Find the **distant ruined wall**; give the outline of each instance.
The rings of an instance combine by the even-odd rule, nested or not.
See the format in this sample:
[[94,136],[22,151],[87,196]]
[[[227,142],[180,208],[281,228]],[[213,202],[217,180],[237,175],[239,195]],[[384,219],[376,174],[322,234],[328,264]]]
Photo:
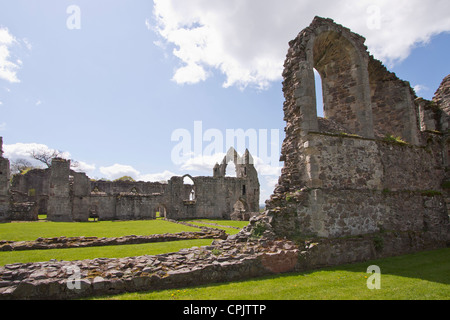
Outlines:
[[49,194],[47,218],[52,221],[66,222],[72,221],[72,203],[70,193],[70,185],[69,181],[70,171],[70,161],[64,159],[56,158],[52,160],[50,177],[49,182]]
[[[157,212],[163,217],[171,219],[205,218],[230,219],[236,207],[245,212],[257,212],[259,208],[259,183],[257,174],[248,151],[241,158],[234,149],[230,149],[231,161],[236,161],[237,169],[237,177],[226,177],[214,173],[215,177],[192,177],[188,175],[180,177],[172,177],[167,183],[135,181],[92,181],[84,172],[76,172],[70,169],[70,161],[57,158],[53,159],[51,167],[47,169],[35,169],[23,174],[15,174],[9,191],[9,160],[0,157],[0,163],[3,167],[1,197],[2,211],[1,220],[37,220],[39,214],[46,214],[49,221],[87,221],[91,217],[96,216],[101,220],[130,220],[155,219]],[[193,185],[183,183],[185,177],[192,178]],[[224,173],[227,162],[224,158],[223,168]]]
[[10,170],[10,165],[8,159],[3,158],[3,140],[0,136],[0,221],[9,219],[9,211],[8,213],[9,205],[9,198]]

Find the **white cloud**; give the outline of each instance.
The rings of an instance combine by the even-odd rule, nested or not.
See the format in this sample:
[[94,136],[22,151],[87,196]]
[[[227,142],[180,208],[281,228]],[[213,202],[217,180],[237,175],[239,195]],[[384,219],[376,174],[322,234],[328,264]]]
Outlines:
[[110,180],[114,180],[120,178],[124,176],[129,176],[138,181],[155,182],[159,182],[168,180],[172,177],[177,175],[167,170],[159,173],[146,174],[142,174],[137,170],[131,166],[127,165],[115,164],[108,167],[100,167],[100,172],[105,176],[103,177]]
[[0,124],[0,131],[6,131],[6,128],[7,126],[5,122],[1,123]]
[[[51,148],[44,144],[32,143],[15,143],[17,144],[3,145],[4,153],[4,157],[12,161],[19,159],[24,159],[30,162],[33,166],[40,167],[45,167],[42,163],[36,160],[31,157],[31,153],[34,151],[40,151],[48,153],[51,153],[57,150]],[[94,171],[96,167],[95,164],[89,164],[85,162],[81,161],[77,161],[78,166],[74,168],[75,171],[80,172],[84,172],[89,175]],[[61,156],[66,159],[72,159],[70,152],[62,152]]]
[[414,91],[418,94],[424,91],[429,90],[429,88],[423,85],[422,85],[418,84],[420,85],[415,85],[414,87]]
[[170,180],[171,177],[176,176],[176,174],[166,170],[166,171],[160,173],[148,174],[140,175],[138,178],[138,180],[142,181],[153,182],[157,182],[166,181]]
[[432,36],[450,30],[450,1],[438,1],[402,0],[395,1],[381,0],[364,0],[360,1],[340,0],[333,1],[297,0],[226,0],[154,0],[153,14],[156,25],[154,29],[173,50],[172,54],[181,60],[182,65],[175,71],[173,80],[181,84],[191,84],[206,80],[215,70],[227,76],[223,87],[236,86],[243,88],[250,85],[260,88],[267,88],[273,80],[279,82],[289,42],[303,29],[308,26],[316,15],[331,18],[365,37],[370,51],[379,59],[389,66],[406,58],[414,47],[428,42]]
[[27,38],[26,38],[22,39],[22,40],[26,48],[30,51],[32,50],[32,45]]
[[[201,155],[192,157],[184,162],[181,166],[181,170],[190,171],[194,171],[203,172],[211,174],[214,167],[216,163],[220,164],[226,155],[225,153],[218,153],[213,155],[207,156]],[[254,165],[257,171],[260,176],[274,176],[278,177],[281,173],[281,166],[274,166],[265,162],[260,158],[256,156],[252,156],[254,161]],[[232,175],[230,172],[233,170],[227,170],[227,174]],[[233,164],[229,163],[227,169]]]
[[212,174],[213,169],[216,163],[221,163],[226,154],[224,153],[219,153],[207,156],[201,155],[192,157],[184,162],[181,166],[181,170],[190,171],[195,171],[207,173]]
[[89,164],[85,162],[81,161],[77,161],[78,166],[75,168],[73,169],[75,170],[73,171],[86,173],[86,175],[91,176],[94,172],[96,168],[96,165],[94,164]]
[[41,105],[43,103],[41,102],[43,101],[39,100],[34,104],[37,106]]
[[148,30],[151,30],[152,26],[151,28],[150,20],[148,19],[146,19],[145,22],[145,24]]
[[11,83],[19,83],[20,81],[17,76],[17,71],[22,64],[21,60],[18,58],[15,63],[11,61],[10,62],[11,56],[10,48],[15,44],[18,43],[14,36],[11,34],[7,28],[0,28],[0,79],[3,79]]
[[50,150],[46,145],[34,143],[27,144],[21,143],[15,143],[17,144],[5,145],[3,146],[5,154],[4,155],[5,157],[10,159],[11,160],[22,158],[29,160],[31,160],[30,155],[30,153],[34,150]]
[[182,84],[194,84],[203,81],[205,81],[207,77],[207,74],[205,70],[200,66],[194,63],[192,63],[178,69],[176,71],[172,79],[173,80],[177,83]]
[[107,167],[100,167],[100,171],[107,179],[114,180],[120,178],[124,176],[129,176],[133,178],[133,179],[137,179],[140,173],[135,169],[131,166],[127,165],[115,164],[114,165]]

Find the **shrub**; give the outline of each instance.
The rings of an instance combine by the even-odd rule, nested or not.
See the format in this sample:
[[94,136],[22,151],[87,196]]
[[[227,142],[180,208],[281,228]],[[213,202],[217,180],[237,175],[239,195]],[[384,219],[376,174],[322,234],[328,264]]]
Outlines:
[[251,237],[253,238],[261,238],[261,237],[266,230],[266,226],[264,222],[260,221],[257,221],[252,229],[251,233]]
[[408,143],[404,141],[401,137],[395,137],[397,136],[387,134],[384,138],[383,140],[387,142],[388,142],[401,145],[407,145]]

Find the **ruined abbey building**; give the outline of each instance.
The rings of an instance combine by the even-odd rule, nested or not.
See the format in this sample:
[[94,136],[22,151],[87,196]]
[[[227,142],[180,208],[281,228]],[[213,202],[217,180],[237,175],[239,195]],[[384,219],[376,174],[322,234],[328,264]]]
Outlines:
[[[276,188],[267,203],[265,212],[251,218],[249,224],[238,233],[204,247],[196,247],[169,254],[118,259],[100,259],[71,262],[60,261],[20,264],[0,268],[0,299],[57,299],[185,287],[216,282],[228,282],[284,272],[302,271],[445,247],[449,245],[450,177],[450,133],[449,129],[450,75],[445,78],[432,101],[418,98],[408,83],[399,79],[368,53],[363,38],[331,20],[318,17],[290,43],[283,74],[284,108],[286,126],[281,155],[284,166]],[[195,186],[182,184],[183,177],[173,177],[167,184],[90,181],[84,174],[71,171],[67,160],[55,159],[51,169],[34,171],[14,179],[9,187],[9,160],[0,157],[0,216],[4,220],[13,219],[32,210],[46,210],[50,220],[85,221],[91,212],[96,212],[101,219],[123,219],[152,218],[156,210],[171,218],[243,216],[257,208],[259,193],[257,175],[247,151],[241,159],[232,148],[222,163],[214,166],[213,177],[192,178]],[[67,290],[67,265],[75,263],[83,271],[82,290]],[[314,73],[314,67],[321,75],[324,100],[324,118],[317,118]],[[224,177],[228,161],[236,162],[237,178]],[[93,269],[98,276],[93,279],[88,276]],[[167,268],[163,271],[159,266],[161,260]]]
[[[46,214],[49,221],[88,221],[91,216],[103,220],[128,220],[155,219],[158,212],[160,216],[170,219],[206,218],[246,220],[259,212],[259,196],[260,188],[257,172],[254,166],[252,157],[247,149],[242,157],[231,147],[221,164],[216,164],[212,177],[194,177],[187,175],[180,177],[173,177],[167,182],[93,181],[84,173],[76,172],[70,169],[70,161],[64,159],[54,158],[49,169],[36,169],[10,177],[9,161],[0,155],[0,221],[30,221],[38,219],[38,214]],[[235,164],[236,177],[226,177],[226,167],[231,160]],[[191,178],[190,183],[186,183],[185,177]],[[3,141],[0,137],[0,151]]]
[[[281,155],[284,166],[274,193],[266,203],[266,212],[251,223],[254,227],[263,228],[277,238],[286,237],[293,239],[323,239],[317,250],[316,262],[311,256],[310,264],[329,265],[446,246],[449,242],[450,182],[450,75],[445,78],[432,101],[418,98],[408,82],[401,80],[368,53],[364,38],[329,19],[316,17],[309,27],[300,32],[290,45],[285,62],[283,76],[285,135]],[[317,117],[314,69],[321,75],[324,104],[324,118]]]

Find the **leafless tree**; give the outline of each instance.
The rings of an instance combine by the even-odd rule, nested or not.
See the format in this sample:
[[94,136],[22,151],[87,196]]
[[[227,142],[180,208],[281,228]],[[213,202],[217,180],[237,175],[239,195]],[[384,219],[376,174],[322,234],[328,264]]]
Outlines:
[[20,159],[12,160],[11,163],[10,169],[12,174],[15,174],[20,173],[27,169],[34,168],[34,166],[27,160],[22,158],[18,158]]
[[[37,149],[39,150],[34,150],[30,152],[30,156],[34,159],[39,161],[46,165],[49,169],[51,166],[52,160],[55,158],[65,158],[62,151],[56,150],[47,150]],[[75,168],[79,166],[79,162],[72,159],[67,159],[71,161],[71,168]]]
[[30,156],[34,159],[39,161],[46,165],[47,167],[51,167],[51,165],[52,159],[57,158],[61,158],[62,156],[62,152],[57,150],[45,150],[39,149],[37,150],[33,150],[30,152]]

